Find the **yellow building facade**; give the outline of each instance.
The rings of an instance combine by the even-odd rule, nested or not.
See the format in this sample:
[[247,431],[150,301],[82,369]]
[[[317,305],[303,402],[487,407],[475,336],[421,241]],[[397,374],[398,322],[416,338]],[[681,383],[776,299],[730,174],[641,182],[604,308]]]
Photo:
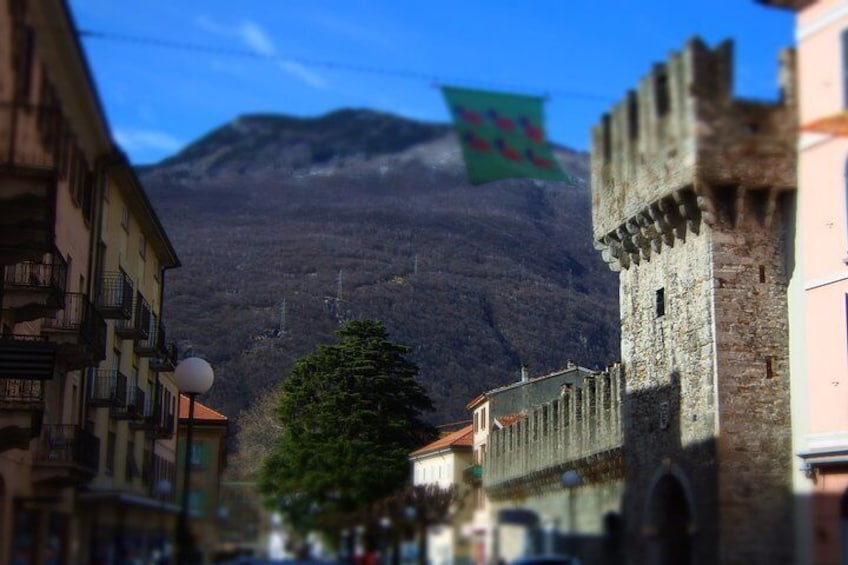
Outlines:
[[61,0],[0,0],[0,313],[0,563],[44,563],[60,557],[65,563],[109,562],[124,557],[148,558],[162,548],[176,513],[175,497],[177,394],[172,375],[177,349],[167,342],[160,314],[166,270],[179,265],[176,254],[124,155],[113,142],[67,7]]

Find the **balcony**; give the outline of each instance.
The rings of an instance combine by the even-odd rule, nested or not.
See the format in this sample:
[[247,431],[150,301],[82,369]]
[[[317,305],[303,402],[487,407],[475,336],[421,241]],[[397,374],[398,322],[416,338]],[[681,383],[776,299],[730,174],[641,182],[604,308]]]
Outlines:
[[42,333],[48,335],[59,344],[58,357],[67,371],[94,366],[105,358],[107,328],[105,321],[84,293],[65,293],[65,307],[50,317],[44,318]]
[[158,405],[154,396],[152,395],[147,398],[141,418],[136,421],[131,421],[129,425],[131,429],[138,430],[144,430],[147,437],[157,439],[167,439],[173,436],[174,426],[174,413],[166,414],[162,406]]
[[156,356],[151,358],[149,362],[149,367],[151,371],[158,372],[172,372],[175,368],[177,364],[177,357],[178,353],[176,344],[172,342],[168,344],[162,344],[159,349],[160,349]]
[[158,320],[157,316],[151,313],[149,317],[149,323],[146,336],[135,341],[134,348],[134,352],[141,357],[155,357],[161,348],[159,342],[160,336],[164,337],[164,326]]
[[100,442],[99,438],[77,425],[45,425],[36,451],[34,462],[34,483],[46,483],[58,486],[68,486],[84,484],[92,479],[98,471]]
[[115,325],[115,333],[124,339],[141,340],[147,339],[150,328],[150,320],[152,315],[150,307],[145,298],[138,292],[136,292],[134,302],[133,311],[133,315],[131,319],[118,320]]
[[4,210],[0,217],[0,264],[13,264],[28,260],[36,260],[51,249],[53,244],[56,209],[56,161],[58,137],[57,126],[62,114],[53,108],[10,103],[0,103],[0,209]]
[[127,377],[122,373],[115,369],[96,370],[92,369],[89,373],[88,392],[89,390],[89,405],[95,407],[123,407],[127,400]]
[[0,382],[0,409],[4,410],[24,410],[30,408],[39,409],[43,408],[44,400],[44,383],[39,380],[17,379],[2,379]]
[[134,420],[142,417],[144,412],[145,402],[145,392],[136,386],[128,386],[127,393],[123,403],[119,401],[111,407],[110,413],[112,418],[118,420]]
[[133,310],[134,287],[130,278],[122,271],[104,273],[101,278],[96,302],[98,310],[104,318],[109,319],[128,320],[132,318]]
[[57,347],[55,343],[48,341],[44,336],[30,335],[2,334],[0,338],[0,383],[4,379],[8,379],[25,381],[30,380],[47,380],[53,378]]
[[66,274],[66,264],[61,255],[48,254],[39,262],[28,261],[6,266],[3,273],[4,285],[3,308],[11,310],[16,323],[33,320],[46,316],[64,307],[64,301]]

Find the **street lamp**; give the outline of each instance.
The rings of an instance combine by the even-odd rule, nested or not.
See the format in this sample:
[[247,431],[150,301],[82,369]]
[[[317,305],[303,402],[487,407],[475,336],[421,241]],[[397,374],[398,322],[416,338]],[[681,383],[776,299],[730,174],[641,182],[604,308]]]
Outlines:
[[194,540],[189,527],[188,520],[189,492],[190,484],[192,439],[195,396],[206,392],[213,386],[214,374],[212,367],[205,360],[195,357],[191,357],[181,361],[175,369],[175,380],[178,390],[189,398],[189,410],[184,458],[184,470],[181,509],[177,526],[177,538],[178,548],[177,559],[179,564],[186,564],[195,558]]

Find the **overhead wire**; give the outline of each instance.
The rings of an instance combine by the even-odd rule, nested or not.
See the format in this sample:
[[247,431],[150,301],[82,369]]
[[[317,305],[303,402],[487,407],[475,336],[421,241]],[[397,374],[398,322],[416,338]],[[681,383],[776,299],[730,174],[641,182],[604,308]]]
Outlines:
[[386,68],[369,65],[300,57],[294,57],[263,53],[251,50],[209,45],[143,36],[130,35],[89,29],[78,29],[77,33],[82,38],[128,43],[153,47],[190,51],[287,63],[292,63],[312,67],[366,74],[388,76],[404,79],[423,81],[439,88],[442,84],[468,85],[517,91],[533,90],[544,93],[543,98],[558,97],[608,103],[614,101],[613,97],[601,94],[581,91],[544,88],[533,89],[527,86],[465,77],[441,77],[437,75],[414,70],[394,68]]

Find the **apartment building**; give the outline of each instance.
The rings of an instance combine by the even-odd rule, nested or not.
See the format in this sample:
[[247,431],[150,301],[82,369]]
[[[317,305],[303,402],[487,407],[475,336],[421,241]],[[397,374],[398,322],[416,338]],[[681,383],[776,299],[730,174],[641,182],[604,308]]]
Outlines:
[[793,466],[793,489],[796,495],[796,533],[799,563],[835,564],[848,562],[848,366],[846,320],[848,313],[848,193],[846,178],[848,174],[848,19],[848,6],[840,0],[759,0],[764,4],[796,12],[798,116],[800,131],[798,146],[798,202],[794,214],[796,233],[794,249],[796,259],[789,287],[790,351],[792,382]]
[[0,272],[0,486],[0,562],[91,562],[135,555],[146,556],[163,543],[164,516],[176,510],[165,497],[175,477],[176,392],[171,373],[176,359],[176,347],[167,344],[160,315],[165,270],[179,265],[176,254],[125,157],[113,142],[67,7],[61,0],[1,0],[0,5]]
[[96,307],[107,320],[108,327],[105,359],[87,374],[85,427],[101,440],[98,473],[80,497],[82,515],[86,516],[85,533],[91,558],[100,559],[113,555],[147,556],[163,550],[168,543],[175,519],[177,389],[172,375],[176,362],[176,346],[167,341],[161,314],[165,271],[178,265],[176,255],[131,169],[125,166],[114,166],[107,170],[103,187],[99,231],[96,235],[95,266]]
[[[444,490],[455,486],[461,488],[463,493],[467,492],[464,488],[465,478],[472,463],[472,425],[468,425],[460,429],[449,433],[431,443],[409,454],[413,472],[413,485],[437,485]],[[463,530],[470,522],[473,510],[466,504],[462,504],[459,512],[451,518],[451,524],[442,524],[429,527],[427,533],[427,551],[428,561],[434,565],[452,565],[471,562],[471,545],[470,540]]]

